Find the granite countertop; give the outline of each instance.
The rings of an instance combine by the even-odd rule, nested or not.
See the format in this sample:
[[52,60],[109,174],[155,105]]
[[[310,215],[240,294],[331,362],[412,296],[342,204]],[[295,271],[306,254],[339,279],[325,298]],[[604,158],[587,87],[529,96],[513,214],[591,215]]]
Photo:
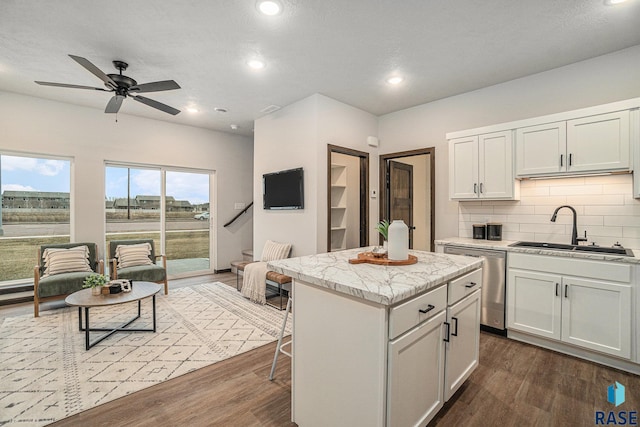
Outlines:
[[513,241],[495,241],[467,238],[451,237],[449,238],[435,240],[435,245],[457,245],[482,249],[490,249],[507,251],[508,252],[533,254],[562,257],[584,259],[604,261],[610,261],[633,264],[640,264],[639,251],[633,249],[634,257],[590,252],[580,252],[561,250],[522,247],[510,247],[509,245],[517,242]]
[[451,279],[482,266],[482,259],[420,251],[408,251],[419,259],[417,263],[405,266],[386,266],[370,264],[348,264],[349,259],[357,258],[358,253],[369,251],[374,247],[368,247],[280,260],[268,262],[268,269],[311,284],[372,302],[388,306],[396,304],[444,283]]

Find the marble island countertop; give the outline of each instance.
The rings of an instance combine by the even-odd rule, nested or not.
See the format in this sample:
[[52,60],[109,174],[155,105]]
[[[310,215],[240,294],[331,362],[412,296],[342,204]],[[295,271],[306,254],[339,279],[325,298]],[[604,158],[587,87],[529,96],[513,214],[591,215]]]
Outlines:
[[482,266],[482,259],[420,251],[409,251],[410,254],[416,256],[419,261],[415,264],[404,266],[386,266],[370,264],[349,264],[348,260],[356,258],[358,253],[369,251],[374,247],[369,247],[272,261],[268,262],[268,269],[290,276],[295,279],[351,296],[387,306],[393,305],[438,286],[451,279]]
[[617,262],[633,264],[640,264],[639,251],[633,249],[634,257],[590,252],[581,252],[561,250],[530,247],[513,247],[509,246],[517,241],[495,241],[456,237],[449,237],[451,238],[438,239],[433,242],[437,245],[456,245],[481,249],[489,249],[500,250],[517,253],[523,253],[563,257]]

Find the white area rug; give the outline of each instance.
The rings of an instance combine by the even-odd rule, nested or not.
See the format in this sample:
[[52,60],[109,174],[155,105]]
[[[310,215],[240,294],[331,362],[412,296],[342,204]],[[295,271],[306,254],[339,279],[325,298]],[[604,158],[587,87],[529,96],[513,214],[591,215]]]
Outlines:
[[[116,333],[86,352],[84,345],[84,333],[78,330],[78,309],[74,307],[43,312],[40,317],[24,316],[5,319],[0,329],[0,425],[41,426],[131,393],[258,347],[276,340],[285,312],[249,302],[234,289],[221,283],[210,283],[172,290],[168,296],[157,294],[157,332]],[[125,305],[91,309],[91,326],[117,325],[135,316],[138,304],[130,303]],[[151,298],[142,302],[142,316],[131,327],[151,327]],[[100,332],[93,332],[92,340],[99,336]]]

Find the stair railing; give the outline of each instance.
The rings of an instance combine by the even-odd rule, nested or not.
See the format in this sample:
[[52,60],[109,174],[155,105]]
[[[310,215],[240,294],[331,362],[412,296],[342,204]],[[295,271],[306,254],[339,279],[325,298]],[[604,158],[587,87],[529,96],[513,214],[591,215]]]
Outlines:
[[233,218],[222,227],[226,227],[230,225],[234,222],[242,215],[248,211],[252,206],[253,205],[253,201],[252,201],[240,212]]

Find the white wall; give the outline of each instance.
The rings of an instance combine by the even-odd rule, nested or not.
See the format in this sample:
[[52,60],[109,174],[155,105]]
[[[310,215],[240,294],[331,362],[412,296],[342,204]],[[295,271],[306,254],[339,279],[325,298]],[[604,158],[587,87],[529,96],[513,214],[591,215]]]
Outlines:
[[597,105],[640,96],[640,80],[636,71],[640,68],[640,45],[607,55],[479,90],[452,97],[382,116],[379,120],[380,154],[384,154],[426,147],[435,147],[436,215],[436,239],[458,235],[458,202],[448,200],[448,152],[445,134],[451,132]]
[[0,136],[0,151],[38,155],[52,155],[72,158],[73,170],[72,183],[73,203],[71,213],[73,241],[89,241],[98,243],[102,252],[105,230],[104,207],[105,194],[104,167],[105,161],[215,170],[216,178],[215,198],[212,202],[217,215],[213,220],[217,239],[215,270],[229,268],[231,260],[241,258],[241,250],[250,247],[252,239],[252,222],[249,215],[228,229],[221,226],[239,212],[234,209],[234,202],[247,202],[251,201],[253,150],[251,138],[121,114],[116,124],[114,115],[108,115],[99,110],[4,92],[0,92],[0,115],[2,119],[2,132]]
[[[366,136],[377,136],[377,118],[373,115],[319,94],[315,94],[255,121],[254,156],[254,199],[257,205],[254,214],[254,259],[260,258],[266,239],[292,243],[292,256],[308,255],[327,251],[327,143],[373,153],[366,144]],[[262,174],[297,167],[304,167],[305,209],[297,211],[267,211],[262,208]],[[377,156],[370,156],[370,182],[377,188]],[[370,202],[370,213],[377,215],[377,199]],[[372,228],[370,235],[375,233]]]

